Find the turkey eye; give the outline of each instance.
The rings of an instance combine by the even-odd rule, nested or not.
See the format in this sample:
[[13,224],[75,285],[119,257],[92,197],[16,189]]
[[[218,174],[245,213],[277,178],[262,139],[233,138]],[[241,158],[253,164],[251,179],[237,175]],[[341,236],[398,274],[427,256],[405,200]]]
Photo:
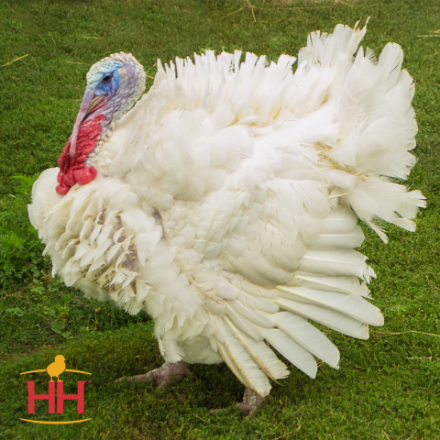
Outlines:
[[112,76],[108,75],[104,77],[102,81],[103,83],[107,83],[110,82],[111,78],[111,77]]

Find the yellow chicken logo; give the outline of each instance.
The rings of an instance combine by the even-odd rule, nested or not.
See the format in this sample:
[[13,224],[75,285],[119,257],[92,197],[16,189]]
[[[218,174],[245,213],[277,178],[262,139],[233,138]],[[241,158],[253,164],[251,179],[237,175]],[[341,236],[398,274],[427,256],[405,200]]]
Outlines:
[[53,377],[56,377],[58,381],[61,381],[58,376],[64,372],[69,372],[85,374],[91,375],[92,374],[87,372],[78,370],[66,369],[65,361],[66,361],[63,355],[55,355],[55,361],[49,364],[49,366],[45,369],[34,370],[21,373],[21,375],[33,373],[37,373],[46,372],[50,377],[50,382],[53,382]]
[[53,377],[56,377],[59,382],[59,375],[63,373],[65,371],[66,367],[65,363],[65,359],[63,355],[57,355],[54,362],[50,364],[49,365],[46,369],[47,374],[50,376],[50,381],[53,381]]
[[[23,372],[21,375],[25,375],[35,373],[46,373],[50,378],[48,385],[48,394],[35,394],[35,381],[27,381],[28,389],[28,414],[35,414],[35,400],[48,400],[48,414],[64,414],[64,400],[77,400],[77,410],[78,414],[84,414],[84,389],[86,381],[77,381],[78,390],[77,394],[64,394],[64,382],[59,376],[65,372],[77,373],[91,375],[91,373],[83,371],[70,369],[66,369],[66,358],[62,355],[56,355],[54,362],[50,363],[45,369],[41,369]],[[91,420],[91,418],[77,420],[59,421],[43,421],[20,418],[21,421],[39,424],[51,424],[55,425],[62,424],[81,423]],[[55,384],[54,377],[58,378]]]

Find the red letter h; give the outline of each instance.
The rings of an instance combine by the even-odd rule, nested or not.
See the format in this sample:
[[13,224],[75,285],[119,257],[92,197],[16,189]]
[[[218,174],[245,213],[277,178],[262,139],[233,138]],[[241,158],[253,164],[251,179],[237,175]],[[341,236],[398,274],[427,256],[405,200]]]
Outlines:
[[49,393],[46,395],[39,394],[35,394],[35,386],[34,381],[27,381],[28,387],[28,413],[33,414],[34,412],[34,406],[35,400],[49,400],[49,414],[55,414],[55,382],[49,382]]
[[78,400],[78,414],[84,414],[84,385],[86,381],[78,381],[78,395],[68,394],[64,395],[63,390],[63,381],[57,381],[57,413],[62,415],[63,411],[63,406],[64,400]]

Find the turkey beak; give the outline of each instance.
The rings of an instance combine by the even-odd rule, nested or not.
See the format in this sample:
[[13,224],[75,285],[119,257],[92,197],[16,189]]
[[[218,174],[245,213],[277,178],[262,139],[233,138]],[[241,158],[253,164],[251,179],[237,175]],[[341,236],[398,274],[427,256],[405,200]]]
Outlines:
[[[104,97],[103,95],[95,96],[94,89],[86,89],[76,120],[70,140],[70,149],[69,153],[72,158],[76,155],[76,149],[77,139],[79,131],[81,125],[84,120],[94,107],[95,107],[101,102]],[[96,98],[100,98],[99,100]]]

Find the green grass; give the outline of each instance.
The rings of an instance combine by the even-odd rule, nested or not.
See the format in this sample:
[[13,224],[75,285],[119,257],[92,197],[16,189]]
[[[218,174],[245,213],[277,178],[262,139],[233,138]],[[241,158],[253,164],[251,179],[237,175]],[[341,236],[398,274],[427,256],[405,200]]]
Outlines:
[[[249,7],[233,13],[249,3],[242,1],[53,0],[41,1],[0,0],[0,114],[0,284],[0,439],[313,439],[440,439],[440,338],[429,334],[440,335],[440,227],[439,223],[440,181],[440,37],[420,37],[440,28],[440,4],[435,0],[347,0],[343,3],[253,1],[256,22]],[[331,31],[337,23],[351,24],[371,16],[364,44],[378,52],[391,40],[403,46],[406,67],[416,82],[414,105],[419,126],[415,154],[419,157],[408,184],[423,191],[429,205],[418,217],[415,235],[389,226],[390,243],[386,246],[372,233],[366,230],[366,243],[360,251],[367,255],[378,276],[371,284],[372,294],[385,316],[385,327],[371,330],[371,338],[366,343],[326,331],[341,351],[341,369],[336,371],[323,364],[315,381],[293,368],[289,378],[273,388],[272,397],[253,418],[245,419],[233,410],[219,417],[210,416],[209,409],[231,406],[241,399],[244,389],[225,365],[213,366],[194,365],[197,382],[183,381],[166,392],[156,393],[153,385],[120,385],[112,382],[121,375],[138,374],[163,363],[152,333],[152,323],[144,314],[133,318],[109,304],[86,299],[80,293],[51,278],[49,261],[41,256],[43,247],[27,222],[26,206],[32,181],[44,168],[53,167],[69,136],[84,88],[84,78],[89,66],[110,53],[121,51],[132,52],[148,70],[156,61],[188,56],[207,48],[218,51],[239,49],[267,55],[272,59],[285,52],[296,55],[312,30]],[[18,419],[27,417],[26,377],[18,373],[47,367],[57,353],[66,356],[68,368],[92,372],[91,383],[86,383],[86,416],[93,419],[83,424],[56,426],[27,424]],[[66,415],[48,418],[46,402],[37,403],[35,417],[41,420],[77,419],[75,402],[66,402]],[[72,384],[85,376],[73,375],[65,377],[67,392],[76,392]],[[41,375],[35,377],[38,392],[45,390],[46,378]],[[154,76],[154,66],[148,74]]]

